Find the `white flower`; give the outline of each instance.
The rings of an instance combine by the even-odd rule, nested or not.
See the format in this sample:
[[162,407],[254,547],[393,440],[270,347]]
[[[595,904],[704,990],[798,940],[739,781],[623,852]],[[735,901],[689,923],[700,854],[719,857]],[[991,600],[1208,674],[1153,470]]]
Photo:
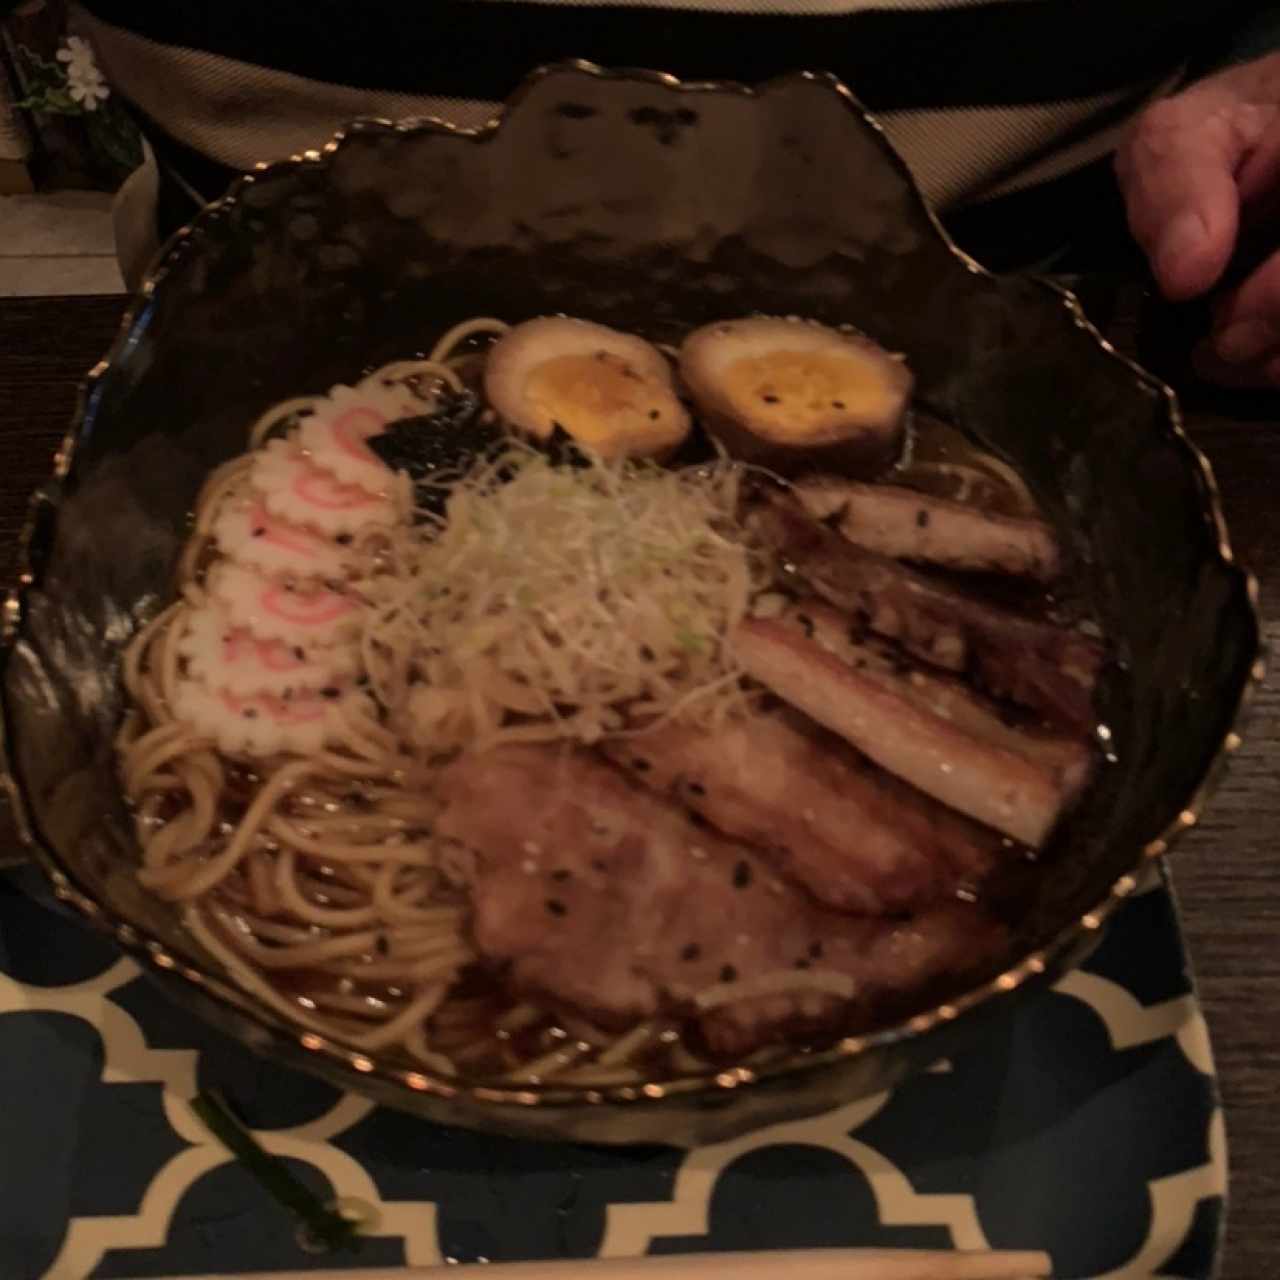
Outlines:
[[99,68],[91,45],[84,38],[72,35],[68,37],[63,46],[56,54],[57,59],[65,65],[67,81],[67,91],[72,100],[81,105],[86,112],[95,111],[111,94]]
[[64,44],[63,48],[59,49],[56,55],[58,61],[68,64],[68,68],[80,68],[87,67],[97,71],[96,60],[92,47],[87,40],[82,37],[73,35],[68,37]]
[[96,68],[79,69],[73,64],[68,70],[68,92],[73,101],[80,103],[87,112],[95,111],[100,103],[106,101],[110,95],[110,90]]

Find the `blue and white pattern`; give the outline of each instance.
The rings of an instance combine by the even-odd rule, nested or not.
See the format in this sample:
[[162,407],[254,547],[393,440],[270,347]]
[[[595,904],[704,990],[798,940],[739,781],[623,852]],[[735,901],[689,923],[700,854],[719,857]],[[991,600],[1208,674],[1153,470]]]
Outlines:
[[[1060,1277],[1210,1277],[1220,1233],[1225,1179],[1225,1141],[1207,1034],[1189,979],[1170,891],[1157,880],[1128,904],[1091,962],[1027,1005],[1006,1031],[896,1089],[830,1113],[692,1151],[658,1146],[617,1150],[500,1139],[432,1126],[267,1063],[183,1012],[107,944],[0,880],[0,1274],[5,1280],[129,1278],[294,1269],[833,1245],[1047,1249]],[[219,1088],[261,1142],[325,1199],[345,1196],[363,1207],[370,1225],[358,1252],[329,1257],[309,1252],[290,1218],[206,1131],[187,1105],[197,1090]]]

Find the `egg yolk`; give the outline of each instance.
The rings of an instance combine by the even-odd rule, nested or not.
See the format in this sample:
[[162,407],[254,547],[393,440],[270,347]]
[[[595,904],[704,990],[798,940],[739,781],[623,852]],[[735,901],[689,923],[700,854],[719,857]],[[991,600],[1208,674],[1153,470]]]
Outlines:
[[877,361],[854,353],[780,350],[732,361],[720,375],[723,392],[737,417],[749,423],[760,423],[789,439],[815,437],[865,419],[875,421],[899,411],[900,393],[888,383]]
[[607,352],[559,355],[540,364],[530,373],[525,385],[525,397],[548,436],[557,428],[607,458],[648,437],[659,445],[673,433],[680,434],[680,409],[671,391],[636,372],[626,360]]

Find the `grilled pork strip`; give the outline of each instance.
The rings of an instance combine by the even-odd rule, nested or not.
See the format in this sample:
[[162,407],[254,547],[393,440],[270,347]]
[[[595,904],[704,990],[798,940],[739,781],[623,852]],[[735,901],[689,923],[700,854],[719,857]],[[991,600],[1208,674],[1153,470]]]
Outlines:
[[1041,520],[988,513],[968,505],[899,486],[857,483],[834,477],[817,477],[796,483],[793,490],[808,513],[821,520],[835,519],[839,531],[850,543],[885,556],[915,560],[957,570],[999,572],[1046,582],[1058,576],[1061,566],[1060,550],[1050,527]]
[[950,807],[1033,847],[1039,847],[1050,833],[1067,797],[1062,778],[1006,748],[978,740],[943,718],[912,703],[781,622],[753,620],[740,625],[732,644],[745,671],[788,703],[843,738],[882,767]]
[[836,737],[788,713],[771,713],[735,721],[714,732],[684,724],[669,724],[634,738],[606,744],[605,753],[654,790],[677,799],[722,832],[762,848],[817,899],[837,909],[882,914],[918,906],[951,894],[959,883],[979,880],[1001,855],[1001,840],[875,767]]
[[801,598],[784,605],[776,620],[793,628],[860,673],[920,709],[938,717],[980,741],[1009,750],[1048,771],[1062,786],[1065,800],[1075,799],[1088,779],[1095,757],[1084,739],[1038,725],[1010,721],[1005,711],[974,691],[964,681],[911,662],[887,643],[859,633],[839,612],[817,600]]
[[991,695],[1021,704],[1074,729],[1088,729],[1093,723],[1092,695],[1103,657],[1101,645],[1080,633],[993,606],[912,570],[894,560],[857,547],[811,517],[788,495],[768,491],[749,517],[753,530],[779,553],[818,596],[930,664],[955,672],[971,672]]
[[460,759],[445,771],[440,788],[448,803],[437,823],[438,834],[467,846],[476,856],[473,929],[477,946],[489,961],[508,965],[514,987],[580,1012],[601,1027],[620,1029],[662,1013],[691,1013],[716,1053],[741,1054],[785,1033],[869,1016],[877,1001],[987,962],[1004,943],[1004,932],[975,907],[946,903],[905,922],[847,916],[821,906],[777,875],[765,858],[697,824],[679,807],[631,785],[621,773],[594,757],[547,747],[514,746]]

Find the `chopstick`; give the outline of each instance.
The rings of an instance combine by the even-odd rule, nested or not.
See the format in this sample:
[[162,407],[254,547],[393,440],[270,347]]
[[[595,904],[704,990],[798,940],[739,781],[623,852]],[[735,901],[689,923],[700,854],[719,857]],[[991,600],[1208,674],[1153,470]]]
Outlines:
[[[1048,1280],[1051,1274],[1050,1258],[1043,1252],[1005,1252],[851,1249],[819,1249],[676,1255],[630,1259],[582,1260],[485,1265],[476,1269],[477,1280],[712,1280],[717,1277],[735,1280],[859,1280]],[[232,1276],[204,1276],[197,1280],[379,1280],[455,1280],[470,1270],[453,1266],[421,1268],[344,1269],[340,1271],[277,1272]]]

